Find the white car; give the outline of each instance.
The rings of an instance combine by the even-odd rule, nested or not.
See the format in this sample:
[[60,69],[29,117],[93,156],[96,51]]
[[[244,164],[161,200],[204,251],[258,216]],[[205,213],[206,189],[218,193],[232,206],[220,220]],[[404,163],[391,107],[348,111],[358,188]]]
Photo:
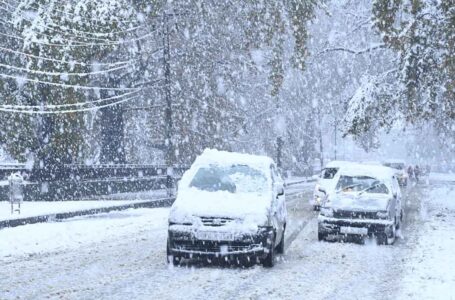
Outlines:
[[245,259],[253,262],[260,261],[264,266],[273,267],[275,260],[275,252],[283,253],[287,213],[284,192],[284,183],[278,172],[275,164],[272,159],[268,157],[220,151],[208,149],[201,154],[181,179],[176,199],[172,206],[169,217],[167,251],[168,263],[179,264],[182,258],[197,258],[209,261],[215,258],[236,262]]
[[395,170],[395,174],[397,177],[400,186],[408,186],[409,176],[406,169],[407,163],[403,160],[397,159],[393,159],[395,160],[388,160],[383,162],[383,165],[387,167],[391,168]]
[[346,161],[331,161],[324,167],[319,176],[317,176],[317,182],[314,189],[313,196],[310,200],[310,204],[312,205],[315,210],[319,210],[320,207],[326,195],[333,192],[336,184],[335,180],[336,176],[340,170],[340,168],[348,166],[356,165],[358,163]]
[[336,177],[336,192],[329,195],[321,207],[318,219],[318,239],[323,240],[330,236],[339,235],[375,236],[379,244],[391,244],[395,241],[396,235],[396,230],[400,228],[403,216],[403,212],[401,202],[401,191],[394,170],[381,166],[368,165],[343,168]]

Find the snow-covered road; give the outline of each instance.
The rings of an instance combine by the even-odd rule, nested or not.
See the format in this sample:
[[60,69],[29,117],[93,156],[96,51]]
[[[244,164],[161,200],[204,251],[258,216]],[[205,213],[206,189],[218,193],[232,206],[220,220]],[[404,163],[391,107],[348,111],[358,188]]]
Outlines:
[[[308,204],[310,188],[303,193],[288,199],[289,221],[286,255],[278,257],[280,261],[272,270],[257,266],[247,268],[195,265],[173,267],[165,263],[166,227],[168,209],[141,209],[70,220],[65,222],[31,225],[0,231],[0,299],[126,299],[307,299],[361,299],[365,298],[382,299],[411,298],[420,299],[421,291],[427,291],[429,284],[439,284],[438,299],[450,299],[455,288],[453,273],[435,274],[437,268],[429,269],[427,264],[441,264],[431,246],[424,246],[430,229],[436,234],[445,234],[449,241],[433,248],[453,246],[455,232],[447,226],[434,229],[430,226],[439,226],[440,218],[436,215],[442,212],[448,225],[453,224],[455,219],[454,204],[444,206],[445,202],[455,199],[455,188],[439,185],[412,189],[407,193],[406,216],[401,239],[393,246],[378,246],[368,241],[364,244],[318,242],[316,216]],[[34,236],[31,241],[26,241],[22,236]],[[439,205],[431,205],[437,197]],[[438,239],[431,239],[432,244]]]

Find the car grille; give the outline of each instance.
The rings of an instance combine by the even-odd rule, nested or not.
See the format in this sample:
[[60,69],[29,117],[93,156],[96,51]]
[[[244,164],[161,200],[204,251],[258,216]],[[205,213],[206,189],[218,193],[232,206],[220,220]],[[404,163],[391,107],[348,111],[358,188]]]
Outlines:
[[201,241],[196,240],[192,241],[179,241],[174,243],[174,249],[186,251],[199,252],[205,252],[218,253],[240,251],[246,251],[253,248],[258,245],[245,244],[240,242],[224,243],[220,243],[212,241]]
[[233,221],[235,219],[223,217],[200,217],[201,220],[203,225],[206,226],[211,226],[218,227],[223,226]]
[[334,210],[333,217],[335,218],[354,219],[378,219],[377,212],[354,211],[338,210]]

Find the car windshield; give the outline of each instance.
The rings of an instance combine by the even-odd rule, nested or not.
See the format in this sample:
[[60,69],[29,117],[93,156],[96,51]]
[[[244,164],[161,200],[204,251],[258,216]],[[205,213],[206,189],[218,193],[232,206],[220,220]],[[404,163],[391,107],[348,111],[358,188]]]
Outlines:
[[340,178],[335,189],[339,192],[358,192],[375,193],[388,194],[388,189],[385,184],[374,178],[366,176],[348,176],[343,175]]
[[338,168],[325,168],[322,172],[322,179],[333,179],[336,174],[338,170]]
[[254,169],[246,165],[233,165],[229,167],[224,167],[214,165],[201,167],[196,173],[189,186],[197,189],[211,192],[224,191],[232,193],[262,193],[267,190],[267,179],[264,173],[256,169]]
[[403,170],[405,168],[405,164],[401,163],[385,163],[384,165],[391,168],[399,170]]

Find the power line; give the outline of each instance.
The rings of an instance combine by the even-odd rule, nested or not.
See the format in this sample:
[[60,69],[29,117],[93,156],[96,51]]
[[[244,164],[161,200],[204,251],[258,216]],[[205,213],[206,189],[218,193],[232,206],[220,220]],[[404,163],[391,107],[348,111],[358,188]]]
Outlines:
[[[113,46],[127,44],[132,43],[143,40],[155,34],[155,32],[150,32],[150,33],[143,35],[140,37],[123,41],[112,42],[108,43],[87,43],[70,40],[65,40],[68,42],[76,42],[79,44],[61,44],[49,43],[33,40],[35,41],[29,41],[30,43],[44,45],[52,47],[56,47],[67,48],[67,47],[74,48],[86,47],[105,46]],[[19,40],[28,41],[25,38],[13,35],[2,33],[0,33],[0,35],[11,38]]]
[[75,109],[71,110],[51,111],[28,111],[22,110],[8,109],[0,108],[0,111],[7,112],[26,114],[64,114],[82,112],[92,111],[121,104],[138,98],[135,96],[133,97],[124,99],[117,101],[116,102],[98,106],[85,108]]
[[112,72],[124,69],[127,66],[122,66],[105,70],[82,73],[72,72],[74,73],[68,72],[51,72],[36,70],[32,70],[27,68],[17,67],[18,66],[7,65],[0,63],[0,67],[4,67],[4,68],[16,70],[34,74],[46,75],[51,76],[71,76],[84,77],[96,75],[105,75],[111,72]]
[[51,82],[34,79],[31,79],[26,77],[16,76],[5,74],[0,73],[0,77],[13,79],[18,80],[22,80],[30,82],[45,84],[53,86],[58,86],[68,88],[90,90],[104,90],[119,91],[138,90],[138,88],[125,88],[95,87],[87,86],[73,85],[58,83]]
[[134,91],[136,92],[131,92],[107,98],[95,100],[96,101],[92,101],[73,103],[68,104],[52,105],[7,105],[9,104],[0,105],[0,107],[6,109],[25,110],[30,109],[30,110],[46,108],[56,109],[77,106],[91,105],[105,102],[136,94],[141,91]]
[[109,66],[109,67],[113,66],[124,65],[125,67],[140,59],[134,59],[126,61],[122,61],[114,63],[87,63],[75,61],[71,61],[59,60],[57,59],[34,55],[18,51],[12,49],[6,48],[0,46],[0,51],[4,51],[31,58],[36,59],[54,62],[56,63],[60,63],[72,65],[80,65],[86,67],[90,67]]

